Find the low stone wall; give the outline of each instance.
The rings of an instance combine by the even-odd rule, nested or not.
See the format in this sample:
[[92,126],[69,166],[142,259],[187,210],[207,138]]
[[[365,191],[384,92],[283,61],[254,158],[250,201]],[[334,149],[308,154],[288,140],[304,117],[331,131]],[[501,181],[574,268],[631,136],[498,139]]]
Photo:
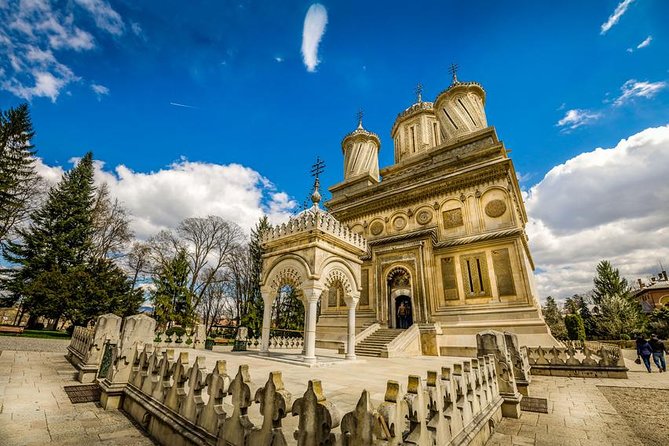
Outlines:
[[[213,371],[209,372],[203,367],[204,357],[198,357],[191,365],[187,352],[182,351],[176,358],[172,349],[163,350],[146,346],[136,349],[122,404],[124,411],[144,427],[160,445],[274,445],[294,444],[307,446],[323,444],[366,445],[397,445],[402,444],[427,445],[483,445],[491,435],[494,427],[501,419],[502,398],[500,397],[494,357],[487,356],[429,372],[425,380],[415,374],[408,377],[407,391],[403,392],[399,382],[388,381],[384,401],[376,407],[372,405],[368,392],[363,390],[355,409],[341,416],[334,404],[326,398],[323,384],[317,380],[309,380],[304,393],[295,398],[285,389],[280,372],[271,372],[263,388],[252,389],[247,365],[241,365],[234,377],[228,375],[225,361],[218,361]],[[284,432],[282,420],[287,416],[298,416],[298,429],[291,433]],[[263,420],[256,425],[249,419],[248,410],[257,403]],[[223,399],[231,400],[233,408],[224,410]]]
[[204,349],[206,338],[206,327],[202,324],[198,324],[192,329],[186,329],[186,333],[182,336],[177,336],[176,332],[170,335],[166,335],[164,330],[159,330],[155,332],[153,343],[155,346],[165,348],[183,348]]
[[[269,344],[269,350],[286,349],[302,349],[304,346],[304,342],[303,338],[299,337],[275,337],[270,337]],[[261,338],[256,338],[252,337],[246,339],[246,343],[247,349],[252,350],[259,350],[261,346]]]
[[599,348],[594,349],[587,346],[592,344],[585,344],[579,347],[573,344],[568,347],[558,348],[527,347],[527,352],[532,375],[562,376],[569,377],[614,378],[626,379],[628,370],[625,366],[622,351],[616,346],[600,344]]

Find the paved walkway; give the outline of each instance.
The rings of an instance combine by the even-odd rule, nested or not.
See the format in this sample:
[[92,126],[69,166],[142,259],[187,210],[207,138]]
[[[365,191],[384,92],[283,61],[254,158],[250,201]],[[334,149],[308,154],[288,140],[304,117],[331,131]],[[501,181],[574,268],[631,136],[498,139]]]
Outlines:
[[[489,446],[525,445],[590,446],[618,445],[623,446],[645,446],[639,438],[639,429],[653,429],[647,423],[641,426],[637,425],[627,417],[617,411],[604,395],[599,387],[604,386],[628,388],[652,388],[669,389],[669,373],[658,373],[656,369],[650,375],[643,368],[626,359],[626,364],[630,370],[627,380],[621,379],[565,378],[533,376],[530,388],[530,396],[548,398],[548,414],[524,412],[519,420],[504,418],[487,444]],[[635,411],[634,401],[632,401],[625,411]],[[646,442],[646,446],[652,444],[665,445],[669,442],[659,443]],[[668,418],[664,424],[669,424]]]
[[[64,357],[64,346],[59,353],[48,352],[8,351],[0,352],[0,446],[43,445],[153,445],[152,441],[143,435],[120,411],[105,411],[94,403],[71,404],[62,387],[66,385],[81,384],[73,380],[74,369]],[[26,339],[14,341],[20,344]],[[56,348],[54,343],[51,347]]]

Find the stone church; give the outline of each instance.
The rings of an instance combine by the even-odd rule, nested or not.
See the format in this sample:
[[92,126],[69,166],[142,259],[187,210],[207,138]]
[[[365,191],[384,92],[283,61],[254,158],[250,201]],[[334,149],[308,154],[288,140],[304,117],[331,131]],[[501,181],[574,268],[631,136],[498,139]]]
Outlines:
[[[470,354],[475,348],[475,333],[488,329],[516,332],[520,345],[556,345],[542,317],[533,277],[534,265],[525,230],[527,217],[513,164],[494,127],[488,125],[485,110],[486,93],[480,83],[459,81],[454,71],[452,83],[431,102],[423,101],[419,91],[416,102],[397,116],[390,133],[394,144],[394,164],[379,170],[380,138],[364,127],[361,118],[357,128],[346,136],[341,143],[344,161],[343,181],[330,187],[332,198],[326,204],[329,213],[352,231],[367,239],[368,250],[361,258],[360,296],[356,311],[357,332],[375,322],[389,330],[417,326],[425,337],[433,340],[433,354],[451,355]],[[333,286],[322,295],[316,332],[318,339],[340,339],[346,332],[347,312],[341,289]]]

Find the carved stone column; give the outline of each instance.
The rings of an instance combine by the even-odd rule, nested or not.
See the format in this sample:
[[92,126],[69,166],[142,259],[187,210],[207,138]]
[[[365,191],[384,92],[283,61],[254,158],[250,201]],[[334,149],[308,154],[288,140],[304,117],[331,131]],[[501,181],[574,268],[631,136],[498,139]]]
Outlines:
[[530,369],[526,354],[522,350],[522,348],[519,344],[517,335],[510,332],[504,332],[507,349],[510,355],[517,387],[519,392],[525,396],[529,396],[529,384],[531,380]]
[[517,388],[512,360],[507,347],[504,334],[500,332],[492,330],[477,333],[477,356],[479,357],[491,354],[495,356],[495,364],[500,395],[503,397],[504,401],[502,405],[502,413],[504,417],[519,418],[521,414],[520,407],[520,403],[522,395]]
[[307,315],[307,319],[305,322],[305,353],[304,358],[305,362],[316,362],[315,348],[316,334],[316,324],[317,306],[321,290],[312,288],[303,290],[306,305],[308,306]]
[[356,328],[355,319],[355,313],[358,302],[358,298],[353,298],[347,303],[348,309],[348,322],[347,345],[347,352],[344,359],[351,360],[356,359],[355,349],[356,339],[355,326]]
[[263,319],[262,333],[261,346],[260,353],[264,355],[269,355],[270,327],[271,329],[271,316],[273,301],[273,296],[269,290],[262,290],[262,296],[264,304]]

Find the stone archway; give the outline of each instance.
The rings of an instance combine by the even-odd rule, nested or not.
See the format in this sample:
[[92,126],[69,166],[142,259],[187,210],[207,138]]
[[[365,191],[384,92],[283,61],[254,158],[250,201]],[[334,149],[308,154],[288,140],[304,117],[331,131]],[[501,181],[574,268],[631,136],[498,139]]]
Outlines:
[[416,314],[412,289],[411,275],[408,269],[398,266],[391,269],[386,276],[386,281],[388,293],[388,326],[394,328],[400,328],[404,329],[408,328],[415,322]]

